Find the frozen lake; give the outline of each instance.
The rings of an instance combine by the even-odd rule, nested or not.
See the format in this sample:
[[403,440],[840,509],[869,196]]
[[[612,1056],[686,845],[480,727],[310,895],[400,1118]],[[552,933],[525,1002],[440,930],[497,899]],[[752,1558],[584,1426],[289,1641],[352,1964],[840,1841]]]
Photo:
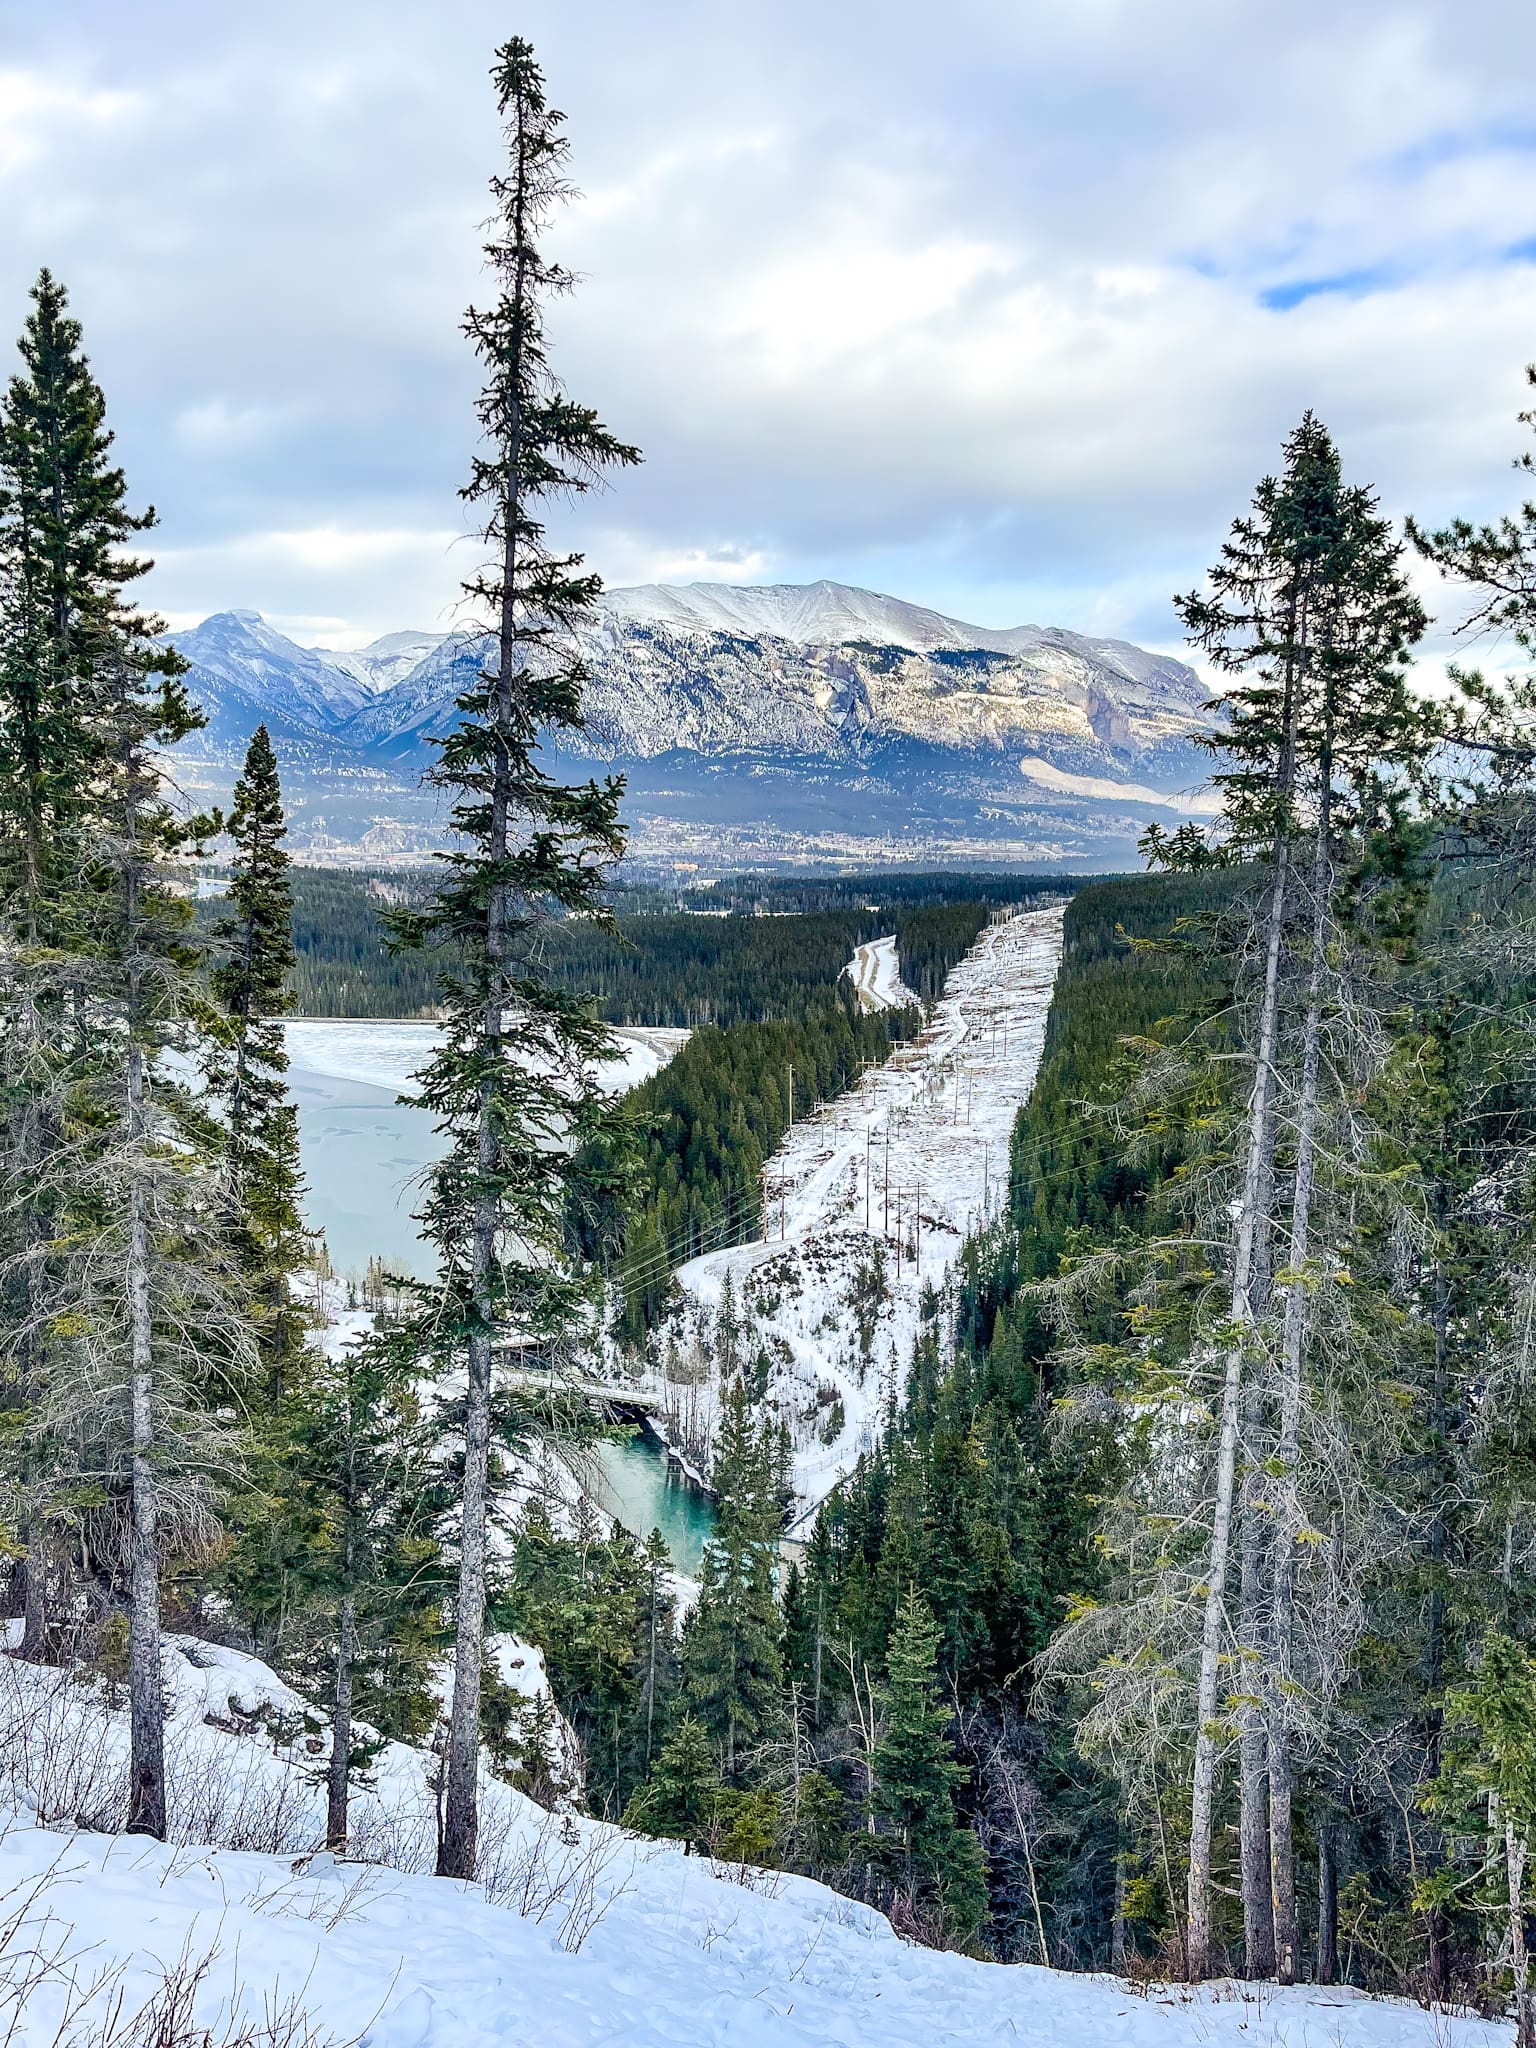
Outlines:
[[[360,1276],[374,1255],[396,1270],[425,1277],[434,1266],[411,1214],[421,1200],[420,1176],[439,1154],[431,1117],[396,1100],[439,1041],[436,1026],[409,1021],[292,1019],[286,1023],[290,1092],[298,1108],[301,1158],[308,1189],[307,1216],[324,1233],[335,1270]],[[643,1431],[630,1438],[599,1443],[590,1488],[597,1505],[642,1539],[659,1526],[677,1571],[696,1577],[714,1517],[713,1501],[682,1478],[655,1438]],[[679,1030],[623,1033],[624,1057],[605,1072],[610,1086],[632,1086],[657,1070],[688,1034]]]
[[[406,1272],[423,1276],[432,1270],[411,1214],[420,1203],[420,1176],[439,1154],[431,1117],[396,1100],[439,1043],[439,1027],[423,1020],[287,1019],[285,1033],[290,1062],[289,1084],[299,1112],[301,1157],[309,1188],[311,1220],[324,1229],[333,1266],[341,1273],[361,1274],[373,1255]],[[616,1032],[623,1056],[603,1069],[604,1083],[617,1090],[635,1085],[660,1069],[688,1035],[685,1031],[636,1029]]]

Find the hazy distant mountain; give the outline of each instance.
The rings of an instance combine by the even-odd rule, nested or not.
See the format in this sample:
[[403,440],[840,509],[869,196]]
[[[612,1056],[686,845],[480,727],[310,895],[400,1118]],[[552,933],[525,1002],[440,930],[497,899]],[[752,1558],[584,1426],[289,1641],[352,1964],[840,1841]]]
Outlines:
[[[827,582],[806,586],[646,586],[610,591],[583,647],[590,671],[584,735],[562,749],[573,761],[625,771],[642,836],[702,852],[754,830],[762,842],[926,840],[1007,847],[1016,858],[1122,857],[1145,817],[1188,808],[1187,790],[1206,772],[1195,742],[1207,725],[1204,687],[1187,665],[1122,642],[1027,626],[1003,630],[976,627],[891,597]],[[266,717],[285,763],[290,795],[318,836],[348,842],[432,835],[434,804],[418,787],[434,739],[453,724],[455,701],[492,656],[492,642],[463,635],[397,632],[349,654],[297,647],[251,612],[222,613],[174,640],[194,666],[190,684],[211,715],[206,735],[192,744],[213,783],[233,762],[257,718]]]
[[418,631],[397,631],[381,637],[362,649],[346,652],[316,648],[309,651],[355,677],[371,695],[387,689],[407,677],[446,636]]

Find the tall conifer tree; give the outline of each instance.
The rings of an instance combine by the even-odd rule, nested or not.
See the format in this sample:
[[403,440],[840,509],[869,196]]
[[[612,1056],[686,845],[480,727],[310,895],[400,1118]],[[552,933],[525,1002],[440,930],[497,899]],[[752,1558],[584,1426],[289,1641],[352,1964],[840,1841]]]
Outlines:
[[781,1525],[774,1446],[769,1430],[754,1422],[739,1378],[727,1394],[713,1476],[719,1497],[719,1518],[704,1555],[698,1602],[686,1630],[683,1660],[686,1698],[716,1740],[726,1781],[738,1779],[752,1750],[771,1732],[782,1705],[783,1666],[774,1579]]
[[20,345],[22,364],[0,402],[0,962],[5,996],[0,1034],[0,1087],[4,1090],[8,1349],[18,1378],[21,1409],[31,1415],[17,1481],[24,1532],[24,1647],[30,1656],[45,1650],[53,1619],[67,1606],[65,1534],[45,1512],[50,1447],[36,1407],[43,1381],[58,1379],[57,1341],[46,1311],[57,1277],[48,1253],[69,1198],[61,1178],[63,1104],[87,1068],[86,993],[90,985],[91,886],[111,750],[104,675],[130,643],[141,647],[156,623],[137,614],[123,593],[149,566],[124,546],[154,522],[127,509],[124,473],[113,463],[103,401],[63,288],[45,269],[36,282]]
[[293,899],[277,762],[264,724],[251,739],[227,824],[234,851],[229,888],[229,913],[216,922],[212,936],[219,955],[210,980],[228,1022],[209,1058],[209,1086],[220,1103],[226,1131],[232,1232],[257,1318],[270,1402],[280,1401],[291,1364],[304,1340],[289,1281],[305,1250],[297,1113],[285,1087],[288,1061],[281,1019],[294,1005],[287,981],[295,960],[292,926]]
[[433,903],[396,921],[404,942],[441,947],[452,964],[441,979],[445,1042],[422,1075],[420,1102],[434,1112],[448,1146],[421,1217],[440,1257],[441,1281],[424,1310],[423,1337],[468,1372],[453,1692],[439,1873],[469,1878],[475,1866],[493,1352],[498,1340],[547,1347],[572,1325],[585,1285],[570,1256],[572,1210],[601,1215],[611,1198],[622,1127],[592,1074],[611,1043],[590,1002],[553,988],[538,973],[538,934],[552,915],[600,918],[606,869],[622,850],[618,781],[563,786],[542,761],[539,741],[580,727],[584,670],[574,634],[599,597],[600,580],[548,542],[542,513],[550,498],[588,491],[610,468],[639,458],[561,390],[548,360],[543,307],[573,281],[541,253],[537,238],[565,196],[568,143],[529,44],[515,37],[497,52],[492,78],[507,137],[508,169],[491,184],[495,207],[487,256],[498,290],[492,306],[469,313],[465,328],[487,372],[478,412],[484,442],[463,495],[484,514],[481,531],[495,558],[465,589],[489,615],[494,644],[484,670],[457,705],[460,722],[440,745],[434,780],[453,795],[452,823],[459,841]]
[[929,1610],[912,1590],[901,1609],[891,1635],[887,1679],[880,1695],[885,1725],[872,1759],[874,1809],[894,1832],[901,1869],[897,1874],[919,1904],[935,1910],[945,1936],[963,1942],[974,1937],[986,1913],[985,1863],[976,1837],[957,1820],[953,1795],[967,1773],[955,1758],[948,1731],[950,1716],[941,1699],[937,1667],[939,1629]]
[[69,314],[66,291],[46,269],[39,274],[19,347],[24,367],[10,381],[0,413],[0,592],[5,626],[0,652],[0,813],[7,827],[0,847],[11,914],[30,943],[57,944],[66,907],[75,900],[82,820],[90,811],[102,737],[93,713],[95,664],[111,649],[130,611],[123,590],[150,566],[124,547],[154,523],[154,512],[129,513],[123,471],[112,463],[104,400],[83,352],[81,324]]

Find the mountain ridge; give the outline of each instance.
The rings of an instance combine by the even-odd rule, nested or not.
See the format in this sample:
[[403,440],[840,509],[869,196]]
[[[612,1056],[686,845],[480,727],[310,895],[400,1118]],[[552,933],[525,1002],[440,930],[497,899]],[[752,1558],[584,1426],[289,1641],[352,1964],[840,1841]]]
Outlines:
[[[1027,858],[1088,852],[1110,839],[1129,846],[1147,817],[1188,808],[1176,795],[1204,777],[1197,742],[1209,725],[1205,687],[1187,664],[1119,640],[1046,627],[982,628],[884,594],[825,581],[809,585],[641,585],[612,589],[578,637],[588,671],[584,728],[550,748],[564,760],[628,775],[639,824],[649,837],[697,840],[707,821],[731,830],[750,815],[772,835],[786,811],[837,836],[888,838],[892,829],[1034,845]],[[349,814],[391,792],[371,822],[423,826],[430,810],[418,783],[463,694],[495,652],[489,636],[402,629],[354,651],[299,647],[251,611],[229,611],[170,637],[192,664],[190,686],[209,711],[209,725],[193,749],[213,786],[236,758],[256,720],[265,717],[309,813],[326,793]]]

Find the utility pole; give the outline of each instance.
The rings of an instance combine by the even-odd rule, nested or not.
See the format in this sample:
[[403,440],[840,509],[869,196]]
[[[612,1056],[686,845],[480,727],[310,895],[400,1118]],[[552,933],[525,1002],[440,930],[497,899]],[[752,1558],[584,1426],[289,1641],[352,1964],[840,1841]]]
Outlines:
[[866,1207],[865,1228],[868,1235],[870,1227],[870,1173],[871,1125],[866,1120]]
[[888,1112],[885,1137],[884,1180],[884,1202],[883,1235],[888,1238],[890,1233],[890,1189],[889,1176],[890,1154],[890,1121]]
[[919,1279],[921,1270],[921,1213],[922,1185],[919,1179],[916,1196],[915,1227],[915,1268]]

